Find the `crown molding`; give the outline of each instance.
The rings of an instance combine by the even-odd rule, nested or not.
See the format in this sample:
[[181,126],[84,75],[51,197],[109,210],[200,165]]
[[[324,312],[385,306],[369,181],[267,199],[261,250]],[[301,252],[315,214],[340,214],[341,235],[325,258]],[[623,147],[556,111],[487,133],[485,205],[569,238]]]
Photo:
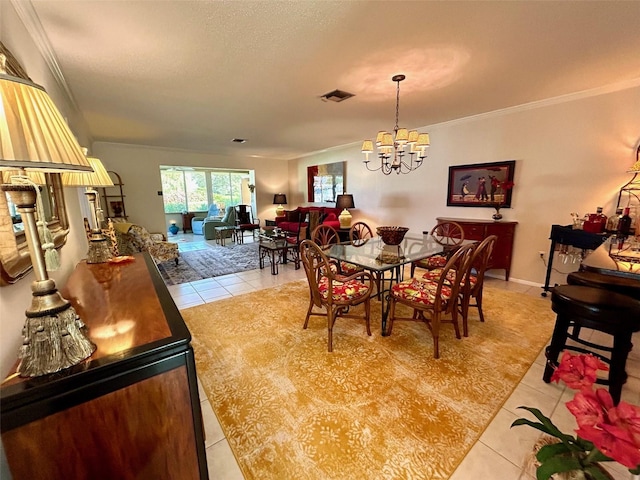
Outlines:
[[54,51],[46,34],[43,28],[39,18],[30,0],[10,0],[11,3],[42,56],[60,89],[61,89],[69,104],[82,119],[81,112],[61,69]]

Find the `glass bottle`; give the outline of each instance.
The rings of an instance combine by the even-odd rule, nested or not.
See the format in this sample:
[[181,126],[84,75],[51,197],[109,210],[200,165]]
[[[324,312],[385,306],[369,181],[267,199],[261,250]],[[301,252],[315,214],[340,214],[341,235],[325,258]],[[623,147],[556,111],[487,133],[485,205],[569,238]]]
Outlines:
[[617,232],[618,225],[619,219],[623,214],[623,209],[621,208],[617,208],[615,214],[608,218],[607,222],[606,229],[609,232]]
[[617,233],[625,236],[630,234],[631,221],[630,212],[630,208],[625,206],[622,217],[619,219]]
[[600,223],[600,227],[598,233],[601,233],[605,231],[607,220],[607,216],[603,214],[603,207],[597,207],[597,219]]

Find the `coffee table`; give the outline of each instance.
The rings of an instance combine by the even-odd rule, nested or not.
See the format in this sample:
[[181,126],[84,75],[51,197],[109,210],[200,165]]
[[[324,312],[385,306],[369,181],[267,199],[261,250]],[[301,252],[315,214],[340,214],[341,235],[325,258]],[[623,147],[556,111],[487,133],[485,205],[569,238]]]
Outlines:
[[259,265],[260,269],[264,269],[265,258],[269,259],[271,266],[271,275],[278,275],[278,264],[288,264],[288,254],[292,255],[291,259],[294,263],[296,270],[300,268],[299,251],[298,253],[297,245],[290,244],[285,238],[270,238],[261,235],[259,239]]

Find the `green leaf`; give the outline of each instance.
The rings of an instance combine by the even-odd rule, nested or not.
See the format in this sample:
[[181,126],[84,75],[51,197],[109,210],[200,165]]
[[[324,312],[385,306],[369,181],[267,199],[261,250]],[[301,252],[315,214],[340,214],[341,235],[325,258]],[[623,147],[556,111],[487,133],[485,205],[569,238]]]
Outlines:
[[599,467],[595,465],[590,465],[583,470],[588,473],[593,480],[611,480],[611,476],[606,473]]
[[590,463],[595,463],[607,461],[613,461],[613,459],[607,456],[598,449],[594,447],[592,451],[589,454],[588,459]]
[[571,450],[566,444],[559,442],[560,443],[551,444],[543,446],[537,453],[536,458],[542,463],[557,455],[570,454]]
[[524,418],[520,418],[511,424],[512,427],[520,425],[528,425],[550,435],[560,439],[562,442],[572,446],[574,450],[583,450],[575,447],[576,439],[570,435],[561,432],[548,417],[544,416],[541,411],[536,408],[528,407],[518,407],[533,414],[541,423],[532,422]]
[[550,477],[556,473],[567,472],[574,470],[581,470],[582,466],[577,458],[570,456],[556,456],[543,463],[536,471],[537,480],[549,480]]

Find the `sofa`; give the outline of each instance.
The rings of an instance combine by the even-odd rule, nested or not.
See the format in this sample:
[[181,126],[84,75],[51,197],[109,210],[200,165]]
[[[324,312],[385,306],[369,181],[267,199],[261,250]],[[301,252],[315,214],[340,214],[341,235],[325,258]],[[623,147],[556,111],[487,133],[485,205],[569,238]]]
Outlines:
[[[194,217],[192,220],[192,233],[197,234],[204,235],[206,240],[212,240],[216,239],[216,234],[215,227],[228,226],[236,226],[236,210],[234,206],[230,206],[226,208],[224,218],[209,216],[204,218],[200,217]],[[234,232],[230,230],[221,232],[222,236],[226,238],[232,237]]]
[[337,230],[341,227],[338,217],[341,211],[340,208],[319,206],[321,207],[310,206],[312,207],[298,207],[293,210],[285,210],[284,216],[275,218],[276,226],[283,230],[291,240],[297,243],[302,240],[310,237],[311,232],[320,224],[330,225]]

